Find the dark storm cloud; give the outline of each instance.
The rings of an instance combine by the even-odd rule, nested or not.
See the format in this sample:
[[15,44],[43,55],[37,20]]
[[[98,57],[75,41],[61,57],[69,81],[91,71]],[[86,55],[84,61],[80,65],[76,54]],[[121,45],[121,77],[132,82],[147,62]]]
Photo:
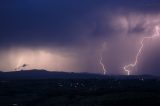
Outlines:
[[[112,34],[105,34],[113,32],[109,26],[104,26],[103,21],[103,14],[107,14],[107,11],[111,13],[117,8],[126,8],[131,10],[140,11],[149,11],[147,10],[154,11],[159,10],[160,4],[160,0],[115,0],[117,1],[109,0],[22,0],[5,0],[0,2],[0,11],[1,15],[0,20],[0,36],[1,34],[0,44],[1,46],[12,45],[42,45],[48,44],[51,45],[72,45],[78,42],[83,42],[83,38],[87,38],[86,36],[93,38],[95,37],[108,36]],[[144,29],[137,27],[132,31],[139,31]]]
[[[70,54],[69,58],[73,57],[72,53],[77,55],[73,58],[78,60],[77,65],[79,65],[85,70],[95,70],[96,73],[101,68],[97,60],[98,55],[101,48],[101,44],[105,41],[107,42],[107,49],[109,50],[104,53],[104,58],[103,60],[109,72],[114,73],[121,73],[123,72],[118,72],[125,63],[129,64],[133,61],[138,49],[139,45],[138,38],[146,35],[152,31],[154,25],[154,21],[160,20],[158,15],[160,11],[160,0],[1,0],[0,3],[0,50],[10,47],[34,48],[41,47],[53,49],[61,47],[64,49],[59,54],[62,52],[65,54]],[[134,40],[127,37],[134,37],[138,37]],[[150,65],[152,70],[153,65]],[[123,62],[127,60],[129,62]],[[145,66],[144,64],[141,66]]]
[[[47,1],[43,0],[29,0],[25,1],[14,1],[1,3],[1,43],[7,44],[9,43],[18,44],[37,43],[41,43],[41,44],[50,42],[55,43],[63,44],[64,43],[70,43],[75,41],[79,37],[73,34],[76,29],[74,24],[78,21],[86,21],[86,24],[89,19],[89,17],[92,21],[91,17],[87,16],[92,9],[97,7],[98,6],[97,2],[92,1],[62,0]],[[99,3],[102,4],[103,1]]]

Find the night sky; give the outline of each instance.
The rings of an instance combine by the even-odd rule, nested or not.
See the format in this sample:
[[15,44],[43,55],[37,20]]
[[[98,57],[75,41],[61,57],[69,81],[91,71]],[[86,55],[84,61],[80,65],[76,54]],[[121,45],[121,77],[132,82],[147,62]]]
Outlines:
[[[126,74],[123,68],[126,65],[134,63],[137,53],[141,45],[141,41],[144,37],[148,37],[154,35],[156,26],[160,27],[160,0],[1,0],[0,3],[0,70],[5,71],[14,71],[14,69],[24,64],[28,64],[24,69],[45,69],[51,71],[80,72],[99,73],[103,74],[103,70],[101,64],[99,63],[100,55],[103,57],[103,64],[104,64],[108,74]],[[144,41],[144,46],[138,60],[138,64],[131,70],[131,74],[147,74],[160,75],[160,37],[153,39],[148,39]]]

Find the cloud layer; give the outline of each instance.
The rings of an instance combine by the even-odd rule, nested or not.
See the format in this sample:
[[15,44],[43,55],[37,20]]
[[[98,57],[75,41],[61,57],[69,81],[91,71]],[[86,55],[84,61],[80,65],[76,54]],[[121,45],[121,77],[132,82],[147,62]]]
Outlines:
[[[58,59],[60,66],[60,70],[83,71],[92,72],[103,73],[100,65],[98,60],[99,53],[101,50],[102,43],[106,41],[107,47],[104,53],[103,61],[109,73],[114,74],[125,74],[123,67],[126,64],[132,63],[139,48],[141,38],[145,36],[150,36],[154,33],[153,31],[155,25],[160,25],[160,13],[160,0],[115,0],[117,1],[109,0],[41,0],[32,0],[22,1],[20,0],[12,1],[1,1],[0,10],[1,14],[0,21],[0,51],[1,57],[5,57],[1,63],[0,69],[12,70],[16,65],[20,55],[16,54],[21,54],[25,56],[24,51],[28,51],[28,53],[36,53],[39,51],[46,51],[53,55],[59,55],[68,59],[65,62]],[[152,53],[153,54],[158,57],[158,51],[159,47],[154,45],[152,52],[150,50],[150,48],[145,47],[143,51],[150,51],[143,54],[138,67],[134,74],[141,74],[146,73],[153,74],[158,73],[158,71],[158,61],[154,67],[154,63],[146,69],[145,67],[147,63],[142,60],[151,61],[157,61],[158,58],[152,57]],[[49,67],[47,64],[39,65],[31,65],[31,68],[37,68],[38,66],[42,66],[39,68],[53,67],[49,69],[52,70],[58,70],[56,66],[56,69],[53,64],[55,60],[51,59]],[[155,44],[155,41],[146,41],[146,45],[151,45]],[[7,58],[12,55],[17,58],[12,60]],[[67,64],[69,62],[71,67],[65,66],[61,69],[62,65]],[[29,62],[34,63],[34,61],[29,60],[24,62],[26,63]],[[7,63],[11,68],[5,68]],[[34,58],[43,58],[38,56]],[[157,71],[151,70],[152,68],[155,70],[157,69]],[[157,51],[156,55],[153,53]]]

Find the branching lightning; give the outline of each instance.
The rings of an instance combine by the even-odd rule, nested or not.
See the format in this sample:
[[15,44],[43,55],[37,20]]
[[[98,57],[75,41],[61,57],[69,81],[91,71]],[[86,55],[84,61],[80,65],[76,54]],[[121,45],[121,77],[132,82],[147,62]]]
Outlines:
[[102,46],[102,49],[99,56],[99,64],[101,65],[103,72],[103,73],[105,76],[107,71],[103,62],[103,55],[104,51],[106,48],[106,43],[104,42]]
[[155,28],[153,36],[149,37],[143,37],[143,39],[141,41],[141,47],[139,49],[137,54],[135,58],[135,62],[131,64],[124,66],[124,71],[126,71],[129,76],[130,74],[130,70],[131,72],[130,68],[134,68],[138,63],[138,59],[139,57],[142,52],[144,45],[144,41],[147,39],[152,39],[158,37],[160,37],[160,27],[159,26],[155,26]]

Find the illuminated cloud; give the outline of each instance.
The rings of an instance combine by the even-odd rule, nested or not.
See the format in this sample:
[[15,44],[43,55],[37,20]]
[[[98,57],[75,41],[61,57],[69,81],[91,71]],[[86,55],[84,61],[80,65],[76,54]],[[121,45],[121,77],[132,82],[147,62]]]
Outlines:
[[[17,0],[17,2],[12,1],[10,2],[5,1],[1,1],[0,6],[1,6],[0,29],[0,55],[2,62],[0,62],[0,69],[5,71],[12,70],[17,67],[24,64],[29,64],[27,68],[41,68],[49,70],[76,71],[82,71],[91,72],[102,73],[102,68],[99,63],[97,59],[101,50],[102,43],[107,41],[107,50],[103,55],[103,63],[107,69],[108,74],[126,74],[123,69],[123,66],[130,63],[134,60],[138,50],[140,46],[140,40],[144,37],[148,37],[152,35],[154,26],[159,25],[160,23],[160,0],[115,0],[117,1],[109,0],[52,0],[54,1],[46,0],[29,0],[25,1]],[[142,62],[146,55],[151,54],[147,52],[143,52],[146,54],[141,57],[142,58],[139,64],[138,70],[133,74],[146,73],[156,74],[154,73],[145,70],[146,69],[141,67],[149,63]],[[148,51],[150,48],[145,47],[143,51]],[[154,44],[148,41],[146,44]],[[148,57],[150,61],[152,59]],[[141,71],[142,68],[144,71]],[[154,52],[156,49],[152,51]],[[157,67],[157,65],[153,67]]]
[[[61,71],[67,69],[66,71],[70,71],[77,67],[76,63],[76,59],[75,59],[70,56],[68,56],[62,53],[57,51],[53,51],[44,49],[36,49],[20,48],[14,48],[9,51],[5,51],[2,53],[0,53],[1,54],[0,56],[4,56],[0,58],[3,60],[1,61],[6,60],[0,64],[1,69],[9,71],[16,69],[20,70],[19,67],[24,66],[22,65],[26,64],[29,65],[25,68],[23,69],[44,69],[52,71],[53,70],[57,71]],[[6,67],[3,67],[4,66]]]

